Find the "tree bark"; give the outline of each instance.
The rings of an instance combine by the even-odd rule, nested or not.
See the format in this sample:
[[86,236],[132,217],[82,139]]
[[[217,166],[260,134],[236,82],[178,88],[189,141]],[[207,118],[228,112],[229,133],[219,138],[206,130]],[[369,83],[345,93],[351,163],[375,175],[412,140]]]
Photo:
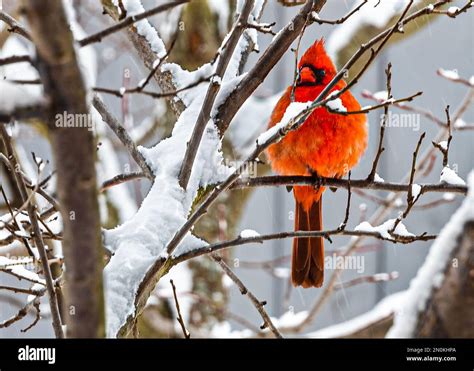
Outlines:
[[104,308],[102,280],[102,267],[100,225],[95,167],[96,149],[93,134],[87,127],[56,127],[56,115],[66,113],[76,118],[83,117],[88,114],[85,89],[73,44],[73,39],[61,0],[24,0],[23,5],[30,26],[32,38],[37,50],[38,57],[37,64],[41,79],[50,102],[48,124],[57,173],[57,185],[63,223],[63,250],[66,268],[66,291],[67,337],[104,337]]
[[427,309],[420,315],[417,328],[415,333],[416,337],[445,338],[470,338],[474,337],[474,229],[474,221],[467,221],[463,228],[463,233],[458,237],[457,246],[453,253],[451,263],[448,267],[445,273],[445,278],[440,288],[434,292],[428,304]]

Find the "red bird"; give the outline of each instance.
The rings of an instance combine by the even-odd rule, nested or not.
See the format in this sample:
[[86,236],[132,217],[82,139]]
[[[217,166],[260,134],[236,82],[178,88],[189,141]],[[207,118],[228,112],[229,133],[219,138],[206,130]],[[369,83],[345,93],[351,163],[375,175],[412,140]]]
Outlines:
[[[363,114],[342,115],[329,112],[324,106],[314,110],[299,129],[290,132],[279,142],[271,145],[266,152],[274,172],[284,175],[316,175],[324,177],[343,177],[352,167],[356,165],[366,149],[368,136],[366,118]],[[323,40],[317,40],[303,55],[298,66],[298,76],[294,90],[294,102],[314,101],[336,74],[335,67],[325,50]],[[322,237],[295,238],[293,242],[292,261],[292,281],[295,286],[312,287],[321,287],[324,276],[324,250]],[[304,231],[322,231],[322,195],[324,187],[316,188],[312,186],[294,186],[294,196],[296,201],[295,220],[295,230]],[[268,127],[272,127],[280,122],[291,101],[293,87],[289,86],[274,108]],[[347,111],[360,110],[360,105],[350,92],[346,91],[339,98]],[[341,79],[330,92],[341,90],[347,85]]]

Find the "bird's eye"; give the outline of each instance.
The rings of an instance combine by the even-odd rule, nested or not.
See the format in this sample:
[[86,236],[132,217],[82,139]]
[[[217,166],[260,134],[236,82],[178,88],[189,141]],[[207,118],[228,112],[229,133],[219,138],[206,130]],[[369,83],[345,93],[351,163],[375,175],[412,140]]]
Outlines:
[[325,70],[321,69],[314,69],[313,71],[315,75],[316,83],[317,85],[322,84],[323,81],[325,76]]

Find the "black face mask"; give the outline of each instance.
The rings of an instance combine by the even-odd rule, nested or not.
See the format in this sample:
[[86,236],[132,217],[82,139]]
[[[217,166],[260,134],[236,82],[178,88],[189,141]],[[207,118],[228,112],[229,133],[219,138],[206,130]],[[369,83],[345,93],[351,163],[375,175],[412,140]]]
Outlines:
[[[296,84],[297,87],[304,86],[313,86],[322,85],[325,75],[325,71],[322,69],[315,68],[315,67],[309,64],[305,64],[303,65],[302,65],[298,72],[298,76]],[[314,81],[301,81],[301,70],[304,68],[308,68],[312,71],[314,79]]]

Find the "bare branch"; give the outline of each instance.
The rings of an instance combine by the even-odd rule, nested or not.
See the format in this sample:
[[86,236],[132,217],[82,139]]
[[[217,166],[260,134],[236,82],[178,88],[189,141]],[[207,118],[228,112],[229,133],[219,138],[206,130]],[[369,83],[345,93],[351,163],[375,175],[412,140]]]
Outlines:
[[446,120],[446,125],[448,129],[448,138],[444,145],[440,143],[432,142],[433,146],[437,148],[442,153],[443,157],[443,167],[446,167],[448,164],[448,158],[450,145],[452,140],[451,121],[449,111],[449,105],[448,105],[445,110],[446,116],[447,122]]
[[[315,185],[319,184],[322,186],[349,189],[349,181],[344,179],[336,178],[331,178],[308,176],[261,176],[263,177],[248,178],[235,181],[229,189],[237,189],[253,187],[280,186],[311,185]],[[350,180],[350,186],[353,188],[378,190],[396,192],[408,192],[410,185],[403,183],[380,182],[372,181],[368,179]],[[451,185],[443,183],[437,184],[420,184],[421,189],[420,194],[432,192],[443,193],[447,192],[467,194],[467,187]]]
[[280,232],[250,237],[240,237],[230,240],[207,245],[189,251],[171,258],[173,266],[184,261],[232,247],[255,243],[262,243],[266,241],[276,240],[290,238],[322,237],[328,239],[332,236],[372,237],[384,241],[395,243],[408,244],[417,241],[429,241],[434,239],[438,236],[424,233],[416,236],[408,236],[392,233],[390,237],[383,236],[380,232],[376,232],[349,230],[342,229],[339,227],[331,230],[315,231],[296,231]]
[[313,16],[313,21],[321,25],[322,24],[326,24],[335,25],[344,23],[344,22],[354,14],[360,10],[368,1],[369,0],[364,0],[364,1],[360,3],[360,4],[347,14],[344,16],[334,21],[321,19],[318,17]]
[[31,41],[31,38],[26,28],[11,16],[5,12],[1,10],[0,11],[0,20],[4,22],[10,26],[11,27],[7,30],[10,32],[16,33]]
[[[31,222],[35,244],[40,256],[49,299],[53,322],[53,328],[57,338],[64,338],[56,293],[53,281],[52,275],[48,261],[48,258],[45,245],[41,233],[36,212],[36,207],[30,200],[28,203],[28,214]],[[18,169],[20,168],[15,156],[11,142],[11,138],[8,134],[4,125],[0,125],[0,133],[7,151],[7,154],[13,169]],[[14,172],[14,177],[22,199],[22,203],[28,201],[28,193],[23,178],[19,172]]]
[[176,288],[172,279],[171,278],[170,283],[172,287],[175,304],[177,312],[177,320],[179,323],[181,327],[183,334],[186,339],[190,339],[190,334],[185,325],[184,322],[181,312],[177,296],[176,289]]
[[17,63],[26,62],[30,62],[31,64],[31,57],[28,55],[13,55],[13,56],[2,58],[0,58],[0,66]]
[[349,281],[343,282],[339,284],[335,285],[334,290],[339,290],[348,288],[364,283],[374,283],[385,282],[395,280],[399,277],[398,271],[394,271],[389,273],[380,273],[368,276],[361,276]]
[[100,98],[96,94],[93,99],[93,104],[101,116],[104,122],[108,124],[108,125],[117,136],[124,145],[127,150],[131,156],[139,166],[148,179],[154,179],[154,175],[152,170],[146,161],[143,155],[138,150],[134,142],[125,129],[107,108]]
[[133,180],[139,179],[146,178],[145,174],[141,172],[130,172],[132,173],[120,174],[102,183],[100,190],[101,193],[114,186]]
[[262,330],[268,327],[276,338],[283,338],[281,334],[278,330],[274,325],[270,317],[265,310],[264,307],[266,304],[265,300],[262,302],[258,300],[252,292],[248,290],[248,289],[218,254],[212,253],[211,256],[214,261],[222,268],[227,275],[238,287],[242,295],[246,295],[258,311],[262,318],[265,323],[260,327]]

